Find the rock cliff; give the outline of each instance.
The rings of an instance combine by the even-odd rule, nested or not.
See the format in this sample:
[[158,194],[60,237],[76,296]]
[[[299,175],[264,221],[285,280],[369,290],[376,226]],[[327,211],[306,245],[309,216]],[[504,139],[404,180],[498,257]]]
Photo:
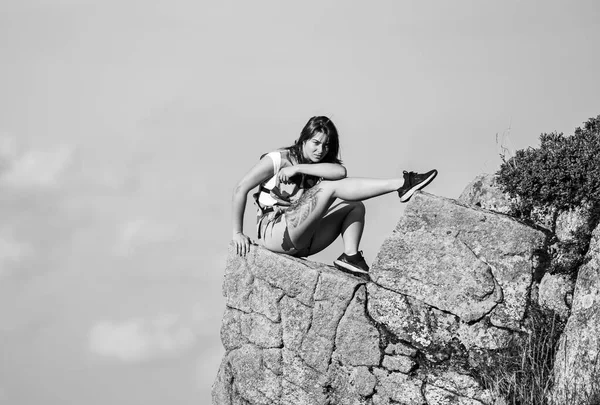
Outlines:
[[328,265],[276,254],[255,246],[244,259],[230,251],[226,268],[223,290],[227,305],[222,324],[221,336],[226,352],[213,387],[213,405],[269,404],[311,405],[326,404],[493,404],[494,394],[484,388],[475,370],[490,353],[509,344],[511,336],[521,331],[536,273],[541,265],[538,255],[546,243],[546,234],[504,215],[425,193],[416,193],[392,234],[386,239],[371,267],[371,280],[367,281],[339,271]]
[[579,269],[571,312],[564,332],[561,339],[554,367],[556,377],[553,392],[553,403],[557,405],[562,404],[600,404],[600,266],[600,225],[594,230],[584,266]]
[[[543,398],[537,398],[539,403],[583,405],[600,405],[600,258],[600,208],[588,202],[566,210],[537,207],[531,214],[531,219],[549,233],[546,259],[547,263],[534,281],[531,291],[531,303],[551,311],[561,320],[559,328],[567,321],[564,330],[560,336],[558,348],[554,355],[553,374],[543,390]],[[511,199],[499,190],[495,175],[481,175],[470,183],[460,197],[459,201],[491,210],[506,213],[511,211]],[[546,342],[543,351],[552,347],[551,336],[531,336]],[[550,326],[546,331],[552,330],[555,326]]]

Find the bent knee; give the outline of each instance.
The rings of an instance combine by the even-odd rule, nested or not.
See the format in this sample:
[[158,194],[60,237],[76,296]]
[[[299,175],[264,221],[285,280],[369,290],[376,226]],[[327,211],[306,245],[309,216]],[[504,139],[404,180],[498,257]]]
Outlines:
[[363,202],[361,201],[347,201],[347,203],[352,209],[354,211],[364,216],[366,212],[366,208]]

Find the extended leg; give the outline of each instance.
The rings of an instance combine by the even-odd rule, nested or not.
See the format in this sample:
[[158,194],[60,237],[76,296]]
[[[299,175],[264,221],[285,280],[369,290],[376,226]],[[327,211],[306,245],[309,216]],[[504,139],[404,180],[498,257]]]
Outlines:
[[327,186],[331,185],[334,189],[333,196],[348,201],[361,201],[397,190],[404,185],[404,179],[400,178],[386,179],[360,178],[347,178],[332,182],[324,182]]
[[335,189],[333,195],[335,197],[349,201],[360,201],[397,190],[401,202],[407,202],[416,191],[421,189],[431,182],[437,175],[437,171],[435,169],[425,173],[404,172],[403,178],[385,179],[348,178],[336,181]]
[[[404,179],[379,179],[357,178],[347,178],[335,181],[323,181],[307,191],[298,202],[286,214],[289,236],[293,245],[300,249],[307,246],[325,214],[333,202],[337,198],[348,201],[360,201],[394,191],[401,187],[404,183]],[[362,235],[362,226],[358,234],[358,225],[351,226],[357,221],[353,221],[347,225],[352,228],[349,235]],[[359,240],[360,236],[353,238]]]
[[[320,223],[326,214],[334,200],[338,198],[347,201],[360,201],[398,190],[401,201],[406,202],[414,192],[429,183],[438,172],[434,170],[422,175],[405,172],[404,178],[381,179],[363,178],[349,178],[333,181],[322,181],[306,192],[285,214],[287,226],[283,236],[281,248],[285,251],[289,250],[291,245],[296,249],[303,249],[308,246]],[[348,243],[344,249],[353,250],[358,248],[358,243],[362,234],[362,225],[358,226],[357,221],[349,219],[344,235],[348,232]]]

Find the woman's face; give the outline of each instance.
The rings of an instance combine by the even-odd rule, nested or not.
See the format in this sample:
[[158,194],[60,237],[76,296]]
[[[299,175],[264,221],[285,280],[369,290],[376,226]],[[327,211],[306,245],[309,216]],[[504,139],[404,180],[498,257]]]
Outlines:
[[327,135],[321,132],[317,132],[312,138],[304,142],[303,147],[303,152],[304,158],[313,163],[318,163],[324,158],[328,151],[329,145],[328,147],[329,138]]

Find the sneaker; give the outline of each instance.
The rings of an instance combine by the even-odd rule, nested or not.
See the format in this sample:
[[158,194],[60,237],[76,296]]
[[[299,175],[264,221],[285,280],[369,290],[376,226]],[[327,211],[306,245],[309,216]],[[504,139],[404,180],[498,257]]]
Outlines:
[[355,273],[363,275],[368,274],[369,268],[362,255],[362,250],[353,255],[347,255],[344,253],[334,261],[334,265],[341,270],[346,270]]
[[438,171],[434,169],[426,173],[422,174],[411,172],[404,171],[404,184],[401,188],[397,190],[401,202],[405,202],[409,201],[412,196],[416,191],[421,189],[428,185],[437,175]]

